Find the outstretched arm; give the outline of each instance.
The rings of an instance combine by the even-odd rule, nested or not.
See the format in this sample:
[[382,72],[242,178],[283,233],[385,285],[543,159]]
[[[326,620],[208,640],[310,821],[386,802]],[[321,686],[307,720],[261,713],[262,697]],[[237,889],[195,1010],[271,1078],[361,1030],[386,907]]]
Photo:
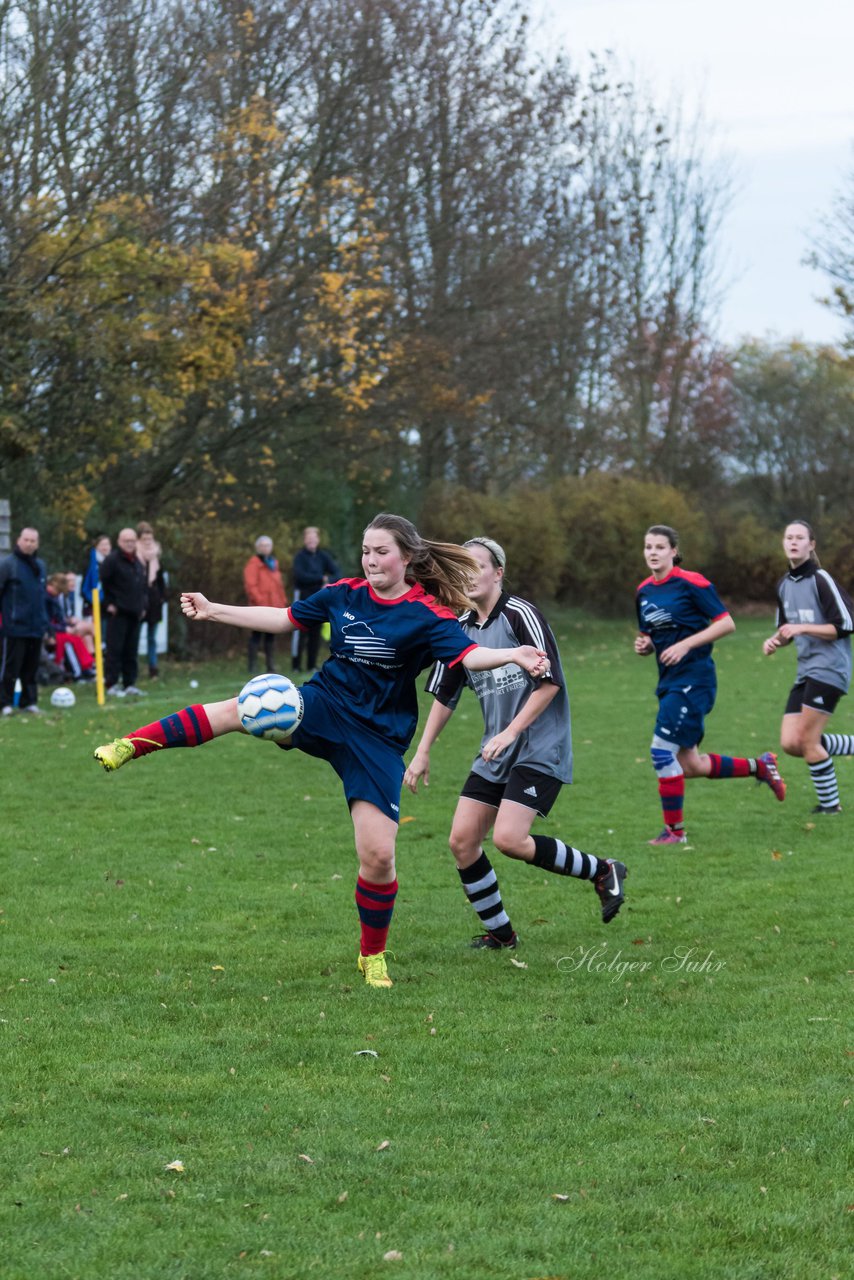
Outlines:
[[480,645],[469,651],[462,659],[462,664],[469,670],[481,671],[495,669],[513,663],[521,667],[532,676],[537,677],[545,674],[548,664],[547,656],[544,650],[528,645],[524,645],[513,648],[488,648]]
[[266,606],[235,606],[210,602],[203,594],[196,592],[181,593],[180,601],[182,612],[193,621],[214,621],[261,632],[286,634],[293,631],[295,627],[289,609],[282,609]]

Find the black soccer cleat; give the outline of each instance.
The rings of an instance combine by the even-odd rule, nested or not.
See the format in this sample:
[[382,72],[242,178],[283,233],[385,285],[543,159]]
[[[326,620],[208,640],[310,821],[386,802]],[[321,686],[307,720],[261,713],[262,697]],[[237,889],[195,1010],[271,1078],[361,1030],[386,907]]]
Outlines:
[[511,937],[508,941],[503,942],[490,932],[480,935],[476,935],[469,944],[470,948],[475,949],[484,949],[497,950],[506,949],[515,950],[518,943],[518,936],[514,930]]
[[600,899],[602,906],[602,921],[606,924],[617,915],[624,901],[623,884],[628,874],[627,868],[622,862],[612,859],[600,860],[600,866],[604,864],[604,870],[600,869],[594,880],[594,887]]
[[812,814],[827,815],[839,814],[843,812],[841,804],[837,804],[832,806],[824,806],[820,804],[813,807],[811,811]]

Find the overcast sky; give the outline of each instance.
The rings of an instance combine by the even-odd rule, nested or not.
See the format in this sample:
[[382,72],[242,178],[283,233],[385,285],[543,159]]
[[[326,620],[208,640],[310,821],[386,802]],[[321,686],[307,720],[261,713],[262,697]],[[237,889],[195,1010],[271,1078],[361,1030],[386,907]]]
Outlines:
[[548,49],[561,42],[580,71],[586,66],[588,51],[614,50],[623,68],[634,68],[662,106],[678,94],[687,108],[700,105],[716,136],[716,150],[729,158],[735,179],[733,202],[721,235],[729,280],[719,319],[720,337],[733,343],[743,335],[801,337],[811,342],[839,341],[842,322],[815,300],[826,288],[826,277],[803,265],[818,218],[828,212],[854,166],[854,2],[850,0],[609,0],[530,0],[537,44]]

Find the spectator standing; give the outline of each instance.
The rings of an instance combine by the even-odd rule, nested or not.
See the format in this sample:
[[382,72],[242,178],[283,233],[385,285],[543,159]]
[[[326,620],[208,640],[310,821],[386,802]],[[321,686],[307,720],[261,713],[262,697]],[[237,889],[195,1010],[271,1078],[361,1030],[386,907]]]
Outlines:
[[141,522],[137,527],[137,555],[146,572],[146,609],[143,619],[146,629],[148,668],[149,678],[153,680],[158,678],[157,629],[162,617],[163,608],[166,598],[165,578],[161,563],[161,547],[155,538],[152,526],[146,522]]
[[48,628],[46,605],[46,571],[44,563],[36,554],[39,547],[39,533],[34,527],[24,527],[11,554],[0,561],[0,612],[3,628],[0,656],[0,705],[4,717],[13,714],[15,682],[20,679],[22,688],[21,705],[24,711],[39,715],[37,676],[43,637]]
[[84,616],[90,616],[92,612],[92,592],[100,583],[100,567],[103,561],[113,548],[110,538],[104,533],[96,537],[93,545],[90,550],[86,572],[82,579],[80,590],[83,603],[82,609]]
[[[331,554],[320,546],[319,528],[310,525],[303,530],[303,546],[293,560],[294,600],[304,599],[340,577],[340,571]],[[293,670],[300,671],[304,669],[310,673],[316,669],[318,652],[321,637],[322,623],[317,623],[300,630],[298,647],[294,653]]]
[[[255,543],[255,553],[244,567],[244,584],[247,601],[250,606],[266,606],[284,610],[288,602],[278,561],[273,555],[273,540],[267,536],[259,536]],[[267,672],[275,671],[274,659],[275,637],[272,633],[253,630],[250,634],[248,644],[248,671],[250,675],[254,674],[259,645],[263,644]]]
[[100,575],[104,606],[107,619],[105,676],[108,694],[114,696],[137,695],[142,692],[136,685],[138,673],[138,645],[142,619],[147,609],[147,581],[145,568],[137,556],[138,539],[134,529],[127,527],[118,534],[118,546],[105,557],[100,568]]

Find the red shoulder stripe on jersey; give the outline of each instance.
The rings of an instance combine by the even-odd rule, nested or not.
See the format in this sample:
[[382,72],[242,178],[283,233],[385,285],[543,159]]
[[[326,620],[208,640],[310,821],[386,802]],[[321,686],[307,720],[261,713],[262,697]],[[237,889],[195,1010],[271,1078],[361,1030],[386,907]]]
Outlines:
[[432,595],[426,592],[421,584],[415,584],[405,599],[422,604],[437,616],[443,619],[450,619],[457,620],[457,616],[452,609],[442,604]]
[[652,575],[643,580],[638,586],[637,591],[649,586],[659,586],[665,584],[673,578],[680,578],[700,587],[712,586],[711,582],[700,573],[681,569],[679,566],[674,566],[670,572],[662,579],[658,580]]
[[678,566],[674,566],[673,574],[690,582],[695,585],[702,587],[712,586],[711,582],[702,574],[697,572],[684,570]]
[[289,606],[287,608],[287,612],[291,622],[295,629],[299,631],[307,631],[308,627],[304,624],[300,623],[294,616]]

